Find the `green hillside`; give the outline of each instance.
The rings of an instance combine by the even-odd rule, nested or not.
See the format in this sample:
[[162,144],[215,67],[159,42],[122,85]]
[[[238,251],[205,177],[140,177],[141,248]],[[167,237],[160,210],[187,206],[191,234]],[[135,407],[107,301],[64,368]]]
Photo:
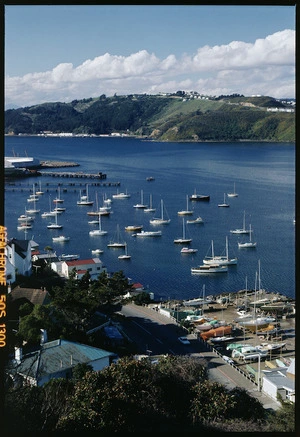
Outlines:
[[70,103],[48,103],[5,111],[5,133],[13,135],[24,134],[34,135],[44,132],[71,132],[75,134],[110,134],[115,132],[163,141],[238,141],[242,140],[255,141],[295,141],[295,113],[291,111],[287,105],[271,97],[266,96],[256,97],[248,97],[237,95],[208,98],[187,95],[182,91],[175,94],[165,96],[135,95],[107,97],[103,95],[98,98],[75,100]]

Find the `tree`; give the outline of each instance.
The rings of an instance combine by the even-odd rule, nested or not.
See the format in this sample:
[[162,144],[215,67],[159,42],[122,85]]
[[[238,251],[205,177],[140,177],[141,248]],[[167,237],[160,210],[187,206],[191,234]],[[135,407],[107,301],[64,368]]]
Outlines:
[[127,358],[122,358],[116,363],[98,373],[88,372],[76,385],[74,394],[70,400],[70,410],[60,418],[57,429],[59,431],[74,431],[81,432],[85,431],[118,432],[126,430],[130,432],[143,431],[154,432],[169,424],[179,426],[188,422],[188,412],[192,394],[191,387],[198,381],[203,379],[206,373],[204,365],[186,357],[167,356],[161,358],[155,365],[148,358],[138,361]]
[[7,435],[24,432],[36,433],[41,432],[54,431],[59,417],[65,412],[67,396],[70,396],[74,389],[73,382],[62,378],[51,380],[42,387],[36,387],[26,386],[15,389],[11,389],[6,393],[4,409],[6,420]]
[[200,382],[195,385],[194,390],[195,396],[191,408],[191,417],[194,424],[201,423],[206,423],[221,418],[225,418],[228,410],[234,407],[236,403],[233,397],[229,393],[227,389],[221,384],[208,381]]
[[73,379],[75,383],[79,382],[82,378],[83,379],[87,372],[89,372],[93,371],[93,370],[92,366],[85,363],[79,363],[73,368],[72,373]]
[[281,398],[281,406],[275,413],[272,418],[272,422],[274,429],[274,431],[281,432],[290,432],[294,433],[295,431],[296,418],[295,403],[283,402]]
[[55,308],[51,305],[35,305],[31,313],[20,318],[19,328],[17,336],[20,340],[24,340],[32,344],[40,343],[41,335],[41,329],[46,329],[49,337],[55,338],[59,333],[58,317]]

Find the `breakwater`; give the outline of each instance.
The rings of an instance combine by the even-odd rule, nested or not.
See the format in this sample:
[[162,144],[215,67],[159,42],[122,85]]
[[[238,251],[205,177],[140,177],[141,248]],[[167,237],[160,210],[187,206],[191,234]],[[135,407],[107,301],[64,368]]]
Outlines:
[[102,172],[94,173],[77,172],[57,171],[43,171],[43,169],[74,167],[78,167],[80,165],[76,162],[60,161],[54,161],[41,161],[41,163],[39,171],[39,175],[44,176],[58,177],[67,178],[79,178],[98,179],[102,179],[102,180],[107,178],[106,174]]
[[65,178],[79,178],[98,179],[102,179],[102,180],[107,178],[107,175],[101,172],[97,173],[93,173],[75,172],[59,172],[45,171],[41,171],[39,172],[41,176],[47,176]]

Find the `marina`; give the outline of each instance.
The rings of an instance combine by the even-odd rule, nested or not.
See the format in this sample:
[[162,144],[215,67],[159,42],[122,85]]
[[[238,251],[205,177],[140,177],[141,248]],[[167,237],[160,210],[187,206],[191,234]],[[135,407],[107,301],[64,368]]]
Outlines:
[[[236,292],[218,294],[191,299],[187,301],[177,300],[166,301],[158,305],[158,310],[163,314],[169,314],[176,322],[184,325],[186,329],[201,341],[205,342],[208,348],[229,361],[246,377],[257,381],[259,372],[267,371],[278,367],[278,365],[287,366],[295,356],[295,337],[296,303],[294,299],[289,299],[281,294],[261,291],[260,294],[266,296],[269,302],[277,301],[289,304],[284,313],[273,313],[274,322],[269,322],[269,326],[276,326],[276,329],[269,329],[252,331],[237,320],[239,310],[247,300],[253,306],[256,294],[254,290],[244,290]],[[262,317],[272,313],[266,312],[258,309],[257,314]],[[149,308],[155,309],[157,304],[150,304]]]
[[[261,277],[263,289],[295,296],[295,271],[294,258],[295,240],[294,177],[293,146],[284,144],[201,144],[146,143],[136,139],[116,139],[107,143],[106,138],[88,138],[83,141],[78,138],[62,139],[57,145],[54,138],[43,138],[46,143],[41,150],[39,138],[23,137],[21,143],[19,138],[5,138],[7,150],[11,147],[21,153],[18,143],[27,149],[30,156],[37,156],[41,160],[55,160],[55,156],[61,156],[61,160],[69,161],[65,156],[72,156],[85,174],[96,174],[99,168],[108,175],[106,180],[77,179],[42,177],[9,180],[5,181],[5,220],[8,238],[18,238],[33,239],[39,246],[41,253],[46,246],[53,245],[59,257],[67,244],[69,254],[79,254],[81,259],[91,258],[91,250],[98,248],[103,251],[100,257],[110,273],[122,269],[125,275],[139,282],[152,292],[157,299],[169,297],[187,300],[198,294],[204,283],[208,294],[214,294],[218,291],[231,293],[243,288],[246,280],[249,288],[254,288],[258,260],[261,260]],[[222,275],[216,274],[191,274],[191,268],[202,264],[213,240],[215,255],[222,256],[227,235],[230,259],[238,258],[237,264],[228,266],[228,271]],[[58,216],[58,224],[63,225],[63,233],[71,238],[67,243],[54,243],[52,238],[60,235],[61,231],[47,228],[47,224],[56,217],[41,218],[43,211],[49,211],[49,196],[53,208],[59,186],[64,209]],[[131,259],[130,263],[121,263],[117,256],[125,251],[112,250],[106,246],[114,235],[118,223],[123,234]],[[105,203],[109,200],[110,214],[102,216],[102,227],[108,233],[100,237],[89,235],[90,231],[98,228],[99,223],[88,223],[93,219],[99,221],[97,215],[90,217],[87,212],[97,213],[94,203],[97,198]],[[33,192],[33,183],[37,192],[41,188],[44,193],[35,204],[40,213],[25,213],[35,219],[31,223],[32,228],[18,231],[19,217],[27,210],[33,211],[34,202],[27,203],[27,199]],[[257,246],[254,250],[239,249],[238,243],[249,240],[249,236],[231,234],[229,230],[242,228],[244,212],[248,231],[248,225],[254,229]],[[230,199],[230,208],[225,209],[216,207],[226,191],[230,193],[235,181],[239,196]],[[210,202],[190,202],[184,206],[187,193],[193,193],[196,187],[196,192],[209,193]],[[189,244],[174,244],[174,240],[181,239],[184,230],[192,241],[191,247],[196,250],[183,255],[181,249]],[[89,198],[94,202],[93,206],[76,206],[80,191],[84,192],[88,183]],[[169,212],[162,219],[171,219],[167,226],[149,224],[155,217],[161,219],[161,199]],[[145,204],[150,205],[150,198],[156,211],[150,212],[133,206],[140,204],[142,191]],[[280,165],[282,179],[278,179],[278,165],[275,171],[264,156],[273,157]],[[185,171],[184,178],[178,178],[178,164],[181,160]],[[192,217],[177,215],[181,210],[194,212]],[[117,193],[130,194],[124,200],[112,197]],[[150,173],[156,178],[150,183],[146,179]],[[189,218],[201,218],[197,223],[189,223]],[[116,188],[112,181],[120,181]],[[86,146],[91,151],[87,157]],[[213,161],[216,153],[219,160]],[[135,230],[131,226],[143,227]],[[236,178],[231,180],[235,170]],[[279,234],[280,238],[280,258],[279,254]]]

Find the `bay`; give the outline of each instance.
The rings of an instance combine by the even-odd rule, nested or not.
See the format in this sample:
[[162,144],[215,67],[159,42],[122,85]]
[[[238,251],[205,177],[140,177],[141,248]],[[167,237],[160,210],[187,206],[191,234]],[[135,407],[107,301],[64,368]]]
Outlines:
[[[34,183],[41,184],[45,193],[37,203],[41,212],[49,210],[49,201],[56,197],[59,183],[66,211],[57,218],[63,226],[63,231],[46,229],[47,220],[37,214],[32,230],[28,231],[26,238],[33,238],[40,246],[41,252],[49,244],[58,255],[65,253],[78,253],[81,259],[91,258],[93,249],[99,248],[104,251],[99,256],[110,272],[123,270],[124,274],[153,292],[156,299],[186,299],[201,296],[204,284],[207,295],[235,292],[246,287],[254,290],[259,263],[262,289],[295,298],[295,167],[295,143],[254,143],[250,142],[228,143],[190,143],[154,142],[131,138],[105,137],[71,138],[14,136],[5,138],[5,155],[32,156],[42,160],[76,161],[79,167],[56,170],[92,173],[104,172],[108,178],[103,181],[93,179],[41,176],[5,182],[5,223],[9,238],[25,238],[24,231],[17,231],[17,219],[27,206],[27,198]],[[104,196],[111,197],[117,190],[131,194],[129,199],[113,199],[111,215],[102,218],[102,228],[108,232],[105,236],[90,236],[89,231],[96,228],[87,222],[92,219],[86,213],[95,207],[77,206],[80,191],[86,189],[86,182],[91,200],[98,198],[100,207]],[[227,273],[195,276],[191,274],[190,268],[201,264],[204,257],[208,254],[213,240],[215,255],[224,254],[226,237],[229,244],[229,256],[238,256],[237,266],[229,266]],[[173,240],[182,236],[182,216],[177,215],[178,211],[186,209],[186,196],[195,192],[211,196],[209,202],[189,202],[189,209],[193,209],[193,215],[185,218],[202,217],[204,224],[186,225],[186,236],[193,239],[190,247],[198,249],[196,254],[180,254],[182,245],[174,244]],[[238,243],[246,236],[232,234],[229,230],[242,227],[244,212],[246,219],[246,227],[252,226],[252,239],[258,243],[256,249],[238,249]],[[115,237],[117,226],[131,256],[131,260],[120,260],[117,256],[125,251],[107,248],[107,243]],[[125,230],[125,225],[142,225],[144,230],[163,230],[160,238],[137,238]],[[150,226],[149,219],[160,214],[161,199],[171,220],[169,225]],[[150,194],[156,211],[153,215],[133,206],[141,201],[142,190],[144,203],[149,204]],[[225,198],[230,208],[219,208],[218,204],[223,202],[224,193],[233,192],[234,185],[239,197]],[[52,237],[62,233],[71,237],[68,243],[52,243]],[[154,177],[153,181],[146,181],[149,176]]]

